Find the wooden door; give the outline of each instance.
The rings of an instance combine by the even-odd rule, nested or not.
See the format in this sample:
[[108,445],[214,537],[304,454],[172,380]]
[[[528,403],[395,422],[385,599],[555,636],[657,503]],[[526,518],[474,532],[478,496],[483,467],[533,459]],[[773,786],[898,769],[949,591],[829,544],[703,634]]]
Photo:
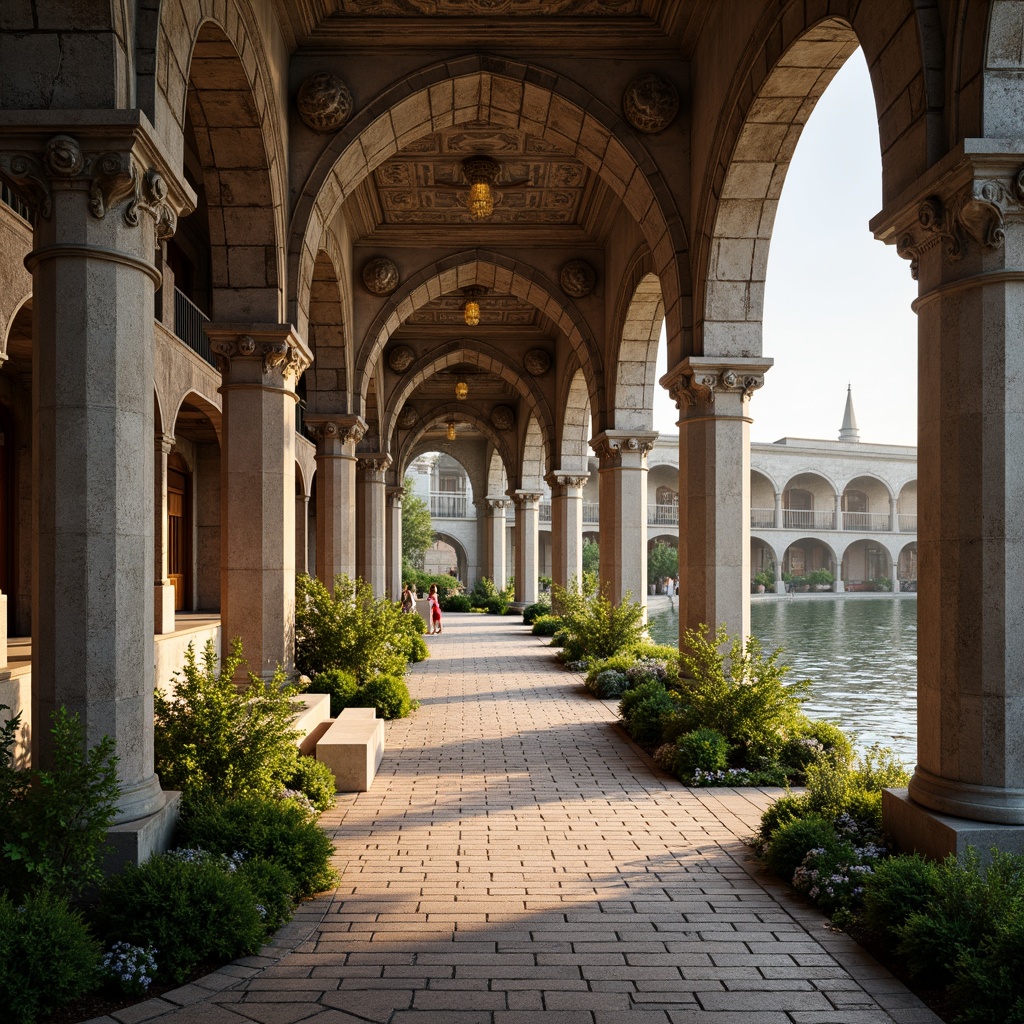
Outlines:
[[191,593],[191,525],[188,478],[187,474],[179,468],[168,468],[168,575],[175,591],[175,612],[188,609]]

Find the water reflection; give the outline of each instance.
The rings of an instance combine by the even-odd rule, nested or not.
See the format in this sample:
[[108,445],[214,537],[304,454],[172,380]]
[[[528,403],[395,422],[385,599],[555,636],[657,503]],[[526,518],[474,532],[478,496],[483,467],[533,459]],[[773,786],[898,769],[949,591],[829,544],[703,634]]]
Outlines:
[[[860,747],[876,742],[892,747],[904,762],[913,765],[916,760],[916,664],[917,600],[891,596],[847,598],[823,595],[814,598],[752,601],[751,628],[766,648],[784,647],[783,661],[794,666],[790,678],[809,678],[813,685],[805,709],[811,716],[826,718],[857,734]],[[668,612],[652,620],[651,631],[660,642],[676,643],[678,628],[677,613]]]

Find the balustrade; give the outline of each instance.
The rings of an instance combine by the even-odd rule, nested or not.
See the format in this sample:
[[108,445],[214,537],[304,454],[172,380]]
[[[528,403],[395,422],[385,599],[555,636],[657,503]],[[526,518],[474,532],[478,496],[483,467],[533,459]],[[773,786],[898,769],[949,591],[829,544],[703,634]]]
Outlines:
[[440,518],[468,518],[468,505],[466,493],[448,492],[430,492],[430,512],[432,516]]
[[844,529],[859,532],[889,532],[891,527],[889,513],[855,512],[845,511],[843,515],[844,521]]
[[209,319],[187,296],[176,287],[174,291],[174,331],[175,335],[210,364],[217,366],[211,350],[210,341],[204,329]]
[[648,525],[665,526],[678,526],[679,521],[678,508],[677,504],[653,504],[648,506]]
[[775,527],[775,508],[751,508],[751,527],[757,529],[767,529]]

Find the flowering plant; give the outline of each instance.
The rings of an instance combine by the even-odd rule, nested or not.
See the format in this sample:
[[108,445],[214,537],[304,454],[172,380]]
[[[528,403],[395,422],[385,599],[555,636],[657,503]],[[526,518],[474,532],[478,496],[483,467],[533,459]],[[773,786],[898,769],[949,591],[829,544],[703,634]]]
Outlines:
[[145,995],[158,969],[155,956],[158,951],[150,944],[145,947],[135,946],[127,942],[116,942],[104,956],[101,962],[101,971],[104,976],[119,986],[125,993],[133,995]]
[[888,853],[887,848],[869,842],[862,846],[843,843],[834,848],[817,847],[808,851],[802,863],[795,871],[792,882],[795,889],[804,893],[827,913],[832,914],[840,910],[848,911],[859,905],[863,896],[865,878],[873,874],[875,864]]

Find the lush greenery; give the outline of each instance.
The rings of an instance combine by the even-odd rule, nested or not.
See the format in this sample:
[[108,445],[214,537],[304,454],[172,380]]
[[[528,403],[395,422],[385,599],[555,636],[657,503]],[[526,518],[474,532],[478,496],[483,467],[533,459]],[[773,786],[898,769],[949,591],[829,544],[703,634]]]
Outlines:
[[583,543],[582,550],[582,570],[584,574],[597,574],[599,571],[599,566],[600,552],[599,545],[596,541],[588,540]]
[[647,579],[652,582],[660,582],[678,576],[679,571],[678,554],[678,547],[659,541],[653,545],[648,554],[648,562]]
[[538,617],[543,616],[550,615],[552,610],[550,596],[545,594],[540,600],[527,606],[523,611],[523,623],[526,625],[532,625]]
[[402,501],[402,548],[403,562],[407,562],[410,568],[422,569],[424,555],[434,542],[434,534],[429,506],[424,500],[413,493],[413,481],[407,477],[404,482],[404,489]]
[[473,607],[472,601],[469,595],[462,593],[451,593],[443,597],[440,602],[442,611],[447,612],[468,612],[472,611]]
[[[296,635],[296,662],[302,670],[315,678],[314,687],[323,686],[331,695],[333,715],[346,706],[378,707],[385,717],[405,717],[414,707],[402,677],[409,662],[421,661],[430,654],[422,635],[426,627],[420,615],[402,614],[399,603],[374,598],[372,588],[361,579],[354,583],[346,576],[336,577],[334,595],[315,577],[301,575],[297,582]],[[357,685],[353,693],[348,677],[353,677]]]
[[560,628],[562,620],[560,616],[547,614],[543,614],[538,616],[533,620],[531,633],[536,636],[547,637],[553,637]]
[[507,613],[514,598],[514,577],[510,577],[505,587],[499,590],[494,582],[484,575],[475,585],[470,595],[472,607],[484,609],[490,614],[503,615]]
[[568,588],[553,586],[552,604],[558,610],[561,620],[558,636],[563,648],[561,657],[566,663],[584,662],[589,663],[637,648],[646,638],[642,605],[632,600],[631,594],[627,593],[620,604],[613,604],[604,590],[591,596],[584,585],[578,585],[574,579]]
[[464,589],[462,582],[457,578],[447,573],[437,574],[430,574],[404,563],[403,570],[403,580],[413,586],[420,600],[425,599],[431,585],[435,585],[442,602],[449,596],[462,593]]

